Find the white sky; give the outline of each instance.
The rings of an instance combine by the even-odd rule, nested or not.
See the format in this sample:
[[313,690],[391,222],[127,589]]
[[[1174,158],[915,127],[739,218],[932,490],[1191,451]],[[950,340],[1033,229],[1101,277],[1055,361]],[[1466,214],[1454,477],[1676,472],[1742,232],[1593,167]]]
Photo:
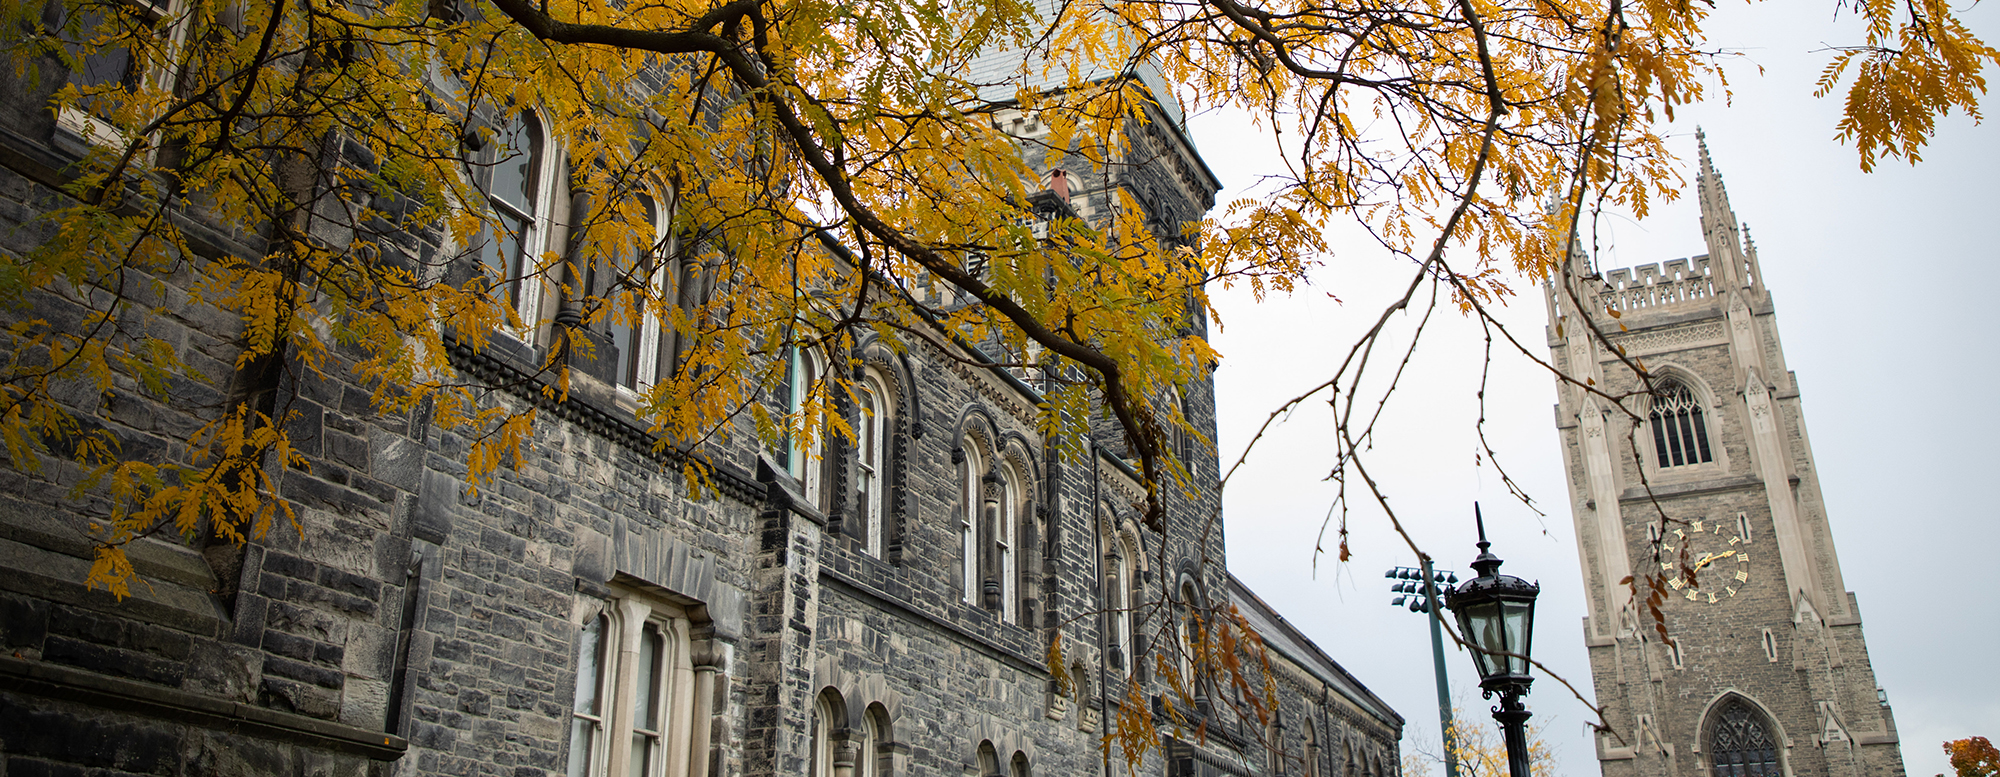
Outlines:
[[[1673,137],[1692,187],[1695,124],[1703,126],[1739,219],[1752,227],[1789,361],[1796,374],[1847,585],[1858,597],[1873,665],[1894,709],[1909,775],[1949,773],[1940,742],[1972,735],[2000,736],[2000,607],[1991,598],[2000,533],[1981,486],[2000,464],[2000,424],[1977,403],[2000,372],[1984,314],[1990,308],[1985,263],[2000,258],[2000,224],[1991,190],[2000,180],[2000,127],[1947,118],[1919,167],[1891,162],[1863,175],[1852,149],[1832,139],[1839,103],[1810,96],[1828,45],[1857,42],[1852,24],[1831,22],[1834,3],[1750,6],[1726,0],[1714,20],[1712,43],[1747,54],[1729,69],[1734,102],[1683,109]],[[1554,383],[1519,355],[1498,357],[1487,395],[1487,430],[1504,463],[1548,515],[1540,518],[1509,496],[1491,466],[1474,466],[1480,331],[1454,312],[1440,311],[1383,422],[1369,463],[1413,533],[1446,567],[1464,574],[1474,554],[1470,502],[1481,500],[1504,571],[1542,582],[1535,656],[1590,693],[1590,677],[1581,638],[1580,571],[1553,423]],[[1332,497],[1326,404],[1313,403],[1262,444],[1225,494],[1234,572],[1406,717],[1405,744],[1437,749],[1435,698],[1424,618],[1390,605],[1384,570],[1416,561],[1373,507],[1361,499],[1352,520],[1354,560],[1344,565],[1310,551]],[[1408,267],[1357,241],[1343,246],[1309,290],[1259,305],[1243,292],[1221,294],[1220,444],[1231,460],[1271,408],[1324,378],[1360,330],[1409,279]],[[1599,266],[1609,270],[1705,253],[1691,195],[1640,222],[1612,222]],[[1584,706],[1544,677],[1527,701],[1558,755],[1558,775],[1597,775]],[[1273,163],[1239,117],[1210,115],[1193,120],[1196,141],[1232,196]],[[1544,357],[1543,302],[1532,286],[1500,315]],[[1489,721],[1466,656],[1447,655],[1454,696],[1466,715]],[[1990,4],[1961,11],[1988,42],[2000,42],[2000,12]]]

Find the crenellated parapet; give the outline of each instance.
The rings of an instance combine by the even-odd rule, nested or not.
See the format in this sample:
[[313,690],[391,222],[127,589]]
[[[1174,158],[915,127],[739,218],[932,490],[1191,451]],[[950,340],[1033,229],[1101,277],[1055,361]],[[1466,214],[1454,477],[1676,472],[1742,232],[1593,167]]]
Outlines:
[[1708,304],[1725,288],[1706,254],[1690,258],[1609,271],[1603,275],[1603,282],[1596,292],[1600,305],[1593,306],[1625,312],[1662,309],[1692,303]]

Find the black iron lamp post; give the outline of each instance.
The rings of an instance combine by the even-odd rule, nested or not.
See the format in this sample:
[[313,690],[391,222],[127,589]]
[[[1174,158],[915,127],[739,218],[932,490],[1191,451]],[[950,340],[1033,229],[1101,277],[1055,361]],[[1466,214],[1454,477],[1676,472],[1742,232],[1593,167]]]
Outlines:
[[1480,555],[1470,565],[1479,573],[1452,592],[1446,605],[1453,611],[1474,658],[1485,698],[1500,695],[1500,705],[1494,709],[1494,718],[1503,725],[1512,777],[1529,777],[1528,750],[1524,725],[1531,715],[1521,704],[1520,697],[1527,693],[1532,680],[1528,658],[1531,649],[1534,605],[1540,586],[1513,576],[1497,574],[1503,560],[1490,553],[1476,503],[1475,518],[1478,526]]

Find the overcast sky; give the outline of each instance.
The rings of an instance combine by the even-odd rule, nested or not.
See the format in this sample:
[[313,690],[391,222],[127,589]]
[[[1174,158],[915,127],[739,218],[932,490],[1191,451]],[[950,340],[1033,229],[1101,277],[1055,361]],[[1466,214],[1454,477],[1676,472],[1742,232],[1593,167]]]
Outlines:
[[[1893,706],[1909,775],[1949,773],[1940,742],[1972,735],[2000,737],[2000,602],[1994,601],[2000,533],[1986,488],[2000,462],[2000,423],[1983,403],[1999,369],[1989,325],[2000,229],[1993,189],[2000,181],[2000,126],[1947,118],[1920,166],[1890,163],[1863,175],[1852,149],[1832,139],[1839,103],[1810,96],[1828,44],[1856,43],[1854,26],[1832,20],[1833,2],[1750,7],[1724,0],[1711,42],[1746,54],[1729,69],[1734,104],[1711,103],[1682,111],[1672,139],[1693,184],[1694,128],[1702,125],[1739,219],[1751,227],[1774,303],[1787,362],[1796,373],[1845,581],[1858,598],[1873,667]],[[1502,460],[1546,517],[1510,498],[1493,467],[1475,465],[1481,332],[1454,312],[1440,310],[1382,423],[1369,463],[1414,535],[1445,567],[1464,574],[1474,554],[1470,504],[1481,500],[1504,571],[1542,582],[1535,656],[1592,693],[1581,633],[1581,576],[1553,421],[1554,383],[1519,355],[1497,357],[1487,394],[1487,431]],[[1354,559],[1343,565],[1311,549],[1332,500],[1326,405],[1315,402],[1260,445],[1226,494],[1230,563],[1237,574],[1406,717],[1405,742],[1436,751],[1437,717],[1423,617],[1390,606],[1384,569],[1416,560],[1365,499],[1350,518]],[[1410,268],[1357,241],[1347,241],[1309,289],[1259,305],[1242,292],[1220,294],[1220,446],[1231,460],[1272,407],[1326,377],[1357,333],[1408,280]],[[1611,221],[1599,267],[1628,267],[1705,253],[1691,196],[1657,209],[1646,222]],[[1588,709],[1545,678],[1527,700],[1558,756],[1558,774],[1582,777],[1599,773],[1587,731]],[[1232,197],[1272,165],[1239,117],[1208,115],[1192,121],[1196,141]],[[1544,356],[1542,298],[1527,283],[1501,317]],[[1465,713],[1489,721],[1468,659],[1447,655],[1454,696]],[[1963,13],[1988,42],[2000,42],[2000,13],[1990,3]]]

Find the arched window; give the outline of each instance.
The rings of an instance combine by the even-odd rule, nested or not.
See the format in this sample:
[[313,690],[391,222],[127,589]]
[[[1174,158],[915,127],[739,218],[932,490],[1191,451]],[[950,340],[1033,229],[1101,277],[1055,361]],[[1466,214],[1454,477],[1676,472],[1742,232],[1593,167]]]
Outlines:
[[1184,581],[1181,586],[1180,599],[1181,610],[1178,626],[1178,633],[1180,645],[1180,672],[1191,693],[1198,696],[1203,692],[1197,675],[1201,664],[1196,655],[1205,643],[1197,592],[1192,581]]
[[[657,306],[647,304],[648,296],[642,289],[633,289],[624,285],[626,278],[654,279],[659,262],[656,252],[664,216],[654,199],[642,194],[637,197],[646,228],[632,236],[632,242],[615,250],[611,256],[601,256],[590,264],[584,283],[583,294],[601,299],[595,304],[611,306],[601,323],[616,356],[611,376],[617,386],[634,390],[644,390],[652,384],[659,369],[658,353],[661,330],[665,323]],[[666,286],[664,278],[653,282],[663,294]]]
[[1662,468],[1712,462],[1712,457],[1703,410],[1696,394],[1680,381],[1669,379],[1661,381],[1652,403],[1649,419],[1652,428],[1658,466]]
[[1011,777],[1031,777],[1028,758],[1024,751],[1016,751],[1012,757],[1011,770]]
[[1106,581],[1106,598],[1111,612],[1114,643],[1117,658],[1116,666],[1126,676],[1132,676],[1137,659],[1133,654],[1133,596],[1136,550],[1122,532],[1112,538],[1109,547],[1109,565],[1112,573]]
[[1319,766],[1320,754],[1316,730],[1309,715],[1303,727],[1303,736],[1305,741],[1304,756],[1304,767],[1303,771],[1306,777],[1319,777]]
[[1740,698],[1731,698],[1715,711],[1708,736],[1708,749],[1714,777],[1780,777],[1783,773],[1780,765],[1777,744],[1764,715]]
[[831,703],[825,695],[821,695],[815,701],[809,725],[809,752],[808,777],[833,777],[833,768],[832,728],[835,718]]
[[[809,505],[824,509],[822,493],[822,472],[824,465],[821,455],[824,419],[822,415],[819,429],[807,439],[795,431],[795,424],[788,423],[779,452],[780,462],[799,485]],[[785,408],[789,421],[797,421],[807,409],[815,388],[822,378],[823,371],[816,356],[806,348],[789,348],[788,366],[780,392],[787,402]]]
[[1283,728],[1279,715],[1274,710],[1267,721],[1264,734],[1269,762],[1268,773],[1274,775],[1281,775],[1287,772]]
[[1003,622],[1016,623],[1019,604],[1017,600],[1017,569],[1016,546],[1019,533],[1020,498],[1022,479],[1014,465],[1001,467],[1000,500],[994,542],[999,579],[1001,615]]
[[484,236],[478,251],[490,289],[505,299],[531,324],[539,301],[539,285],[524,282],[526,276],[537,269],[533,259],[540,253],[542,238],[540,223],[549,198],[543,196],[542,187],[551,176],[552,158],[541,122],[532,112],[523,111],[508,118],[482,152],[479,161],[486,167],[487,193],[495,220],[491,233]]
[[990,741],[982,741],[978,748],[977,755],[977,760],[981,775],[985,777],[1005,777],[1001,770],[1000,762],[996,750]]
[[887,422],[889,415],[886,399],[890,396],[881,377],[872,370],[866,372],[856,391],[857,403],[856,434],[857,448],[856,487],[859,517],[863,524],[859,533],[864,540],[864,551],[879,558],[883,556],[886,545],[885,518],[885,494],[887,466]]
[[884,745],[892,740],[891,731],[887,713],[879,703],[870,706],[864,716],[864,729],[861,749],[857,756],[856,777],[879,777],[892,771],[886,761],[890,756],[884,752]]
[[671,209],[661,209],[657,223],[658,245],[664,246],[658,255],[660,292],[663,301],[661,338],[656,347],[658,365],[655,372],[662,381],[680,375],[691,354],[695,352],[705,327],[718,323],[703,312],[714,294],[720,267],[711,252],[704,253],[701,241],[673,231]]
[[983,508],[983,491],[982,482],[985,471],[984,463],[978,451],[973,448],[968,439],[968,447],[965,451],[961,479],[960,537],[961,541],[963,593],[965,602],[975,604],[979,601],[980,580],[978,570],[979,553],[977,528]]

